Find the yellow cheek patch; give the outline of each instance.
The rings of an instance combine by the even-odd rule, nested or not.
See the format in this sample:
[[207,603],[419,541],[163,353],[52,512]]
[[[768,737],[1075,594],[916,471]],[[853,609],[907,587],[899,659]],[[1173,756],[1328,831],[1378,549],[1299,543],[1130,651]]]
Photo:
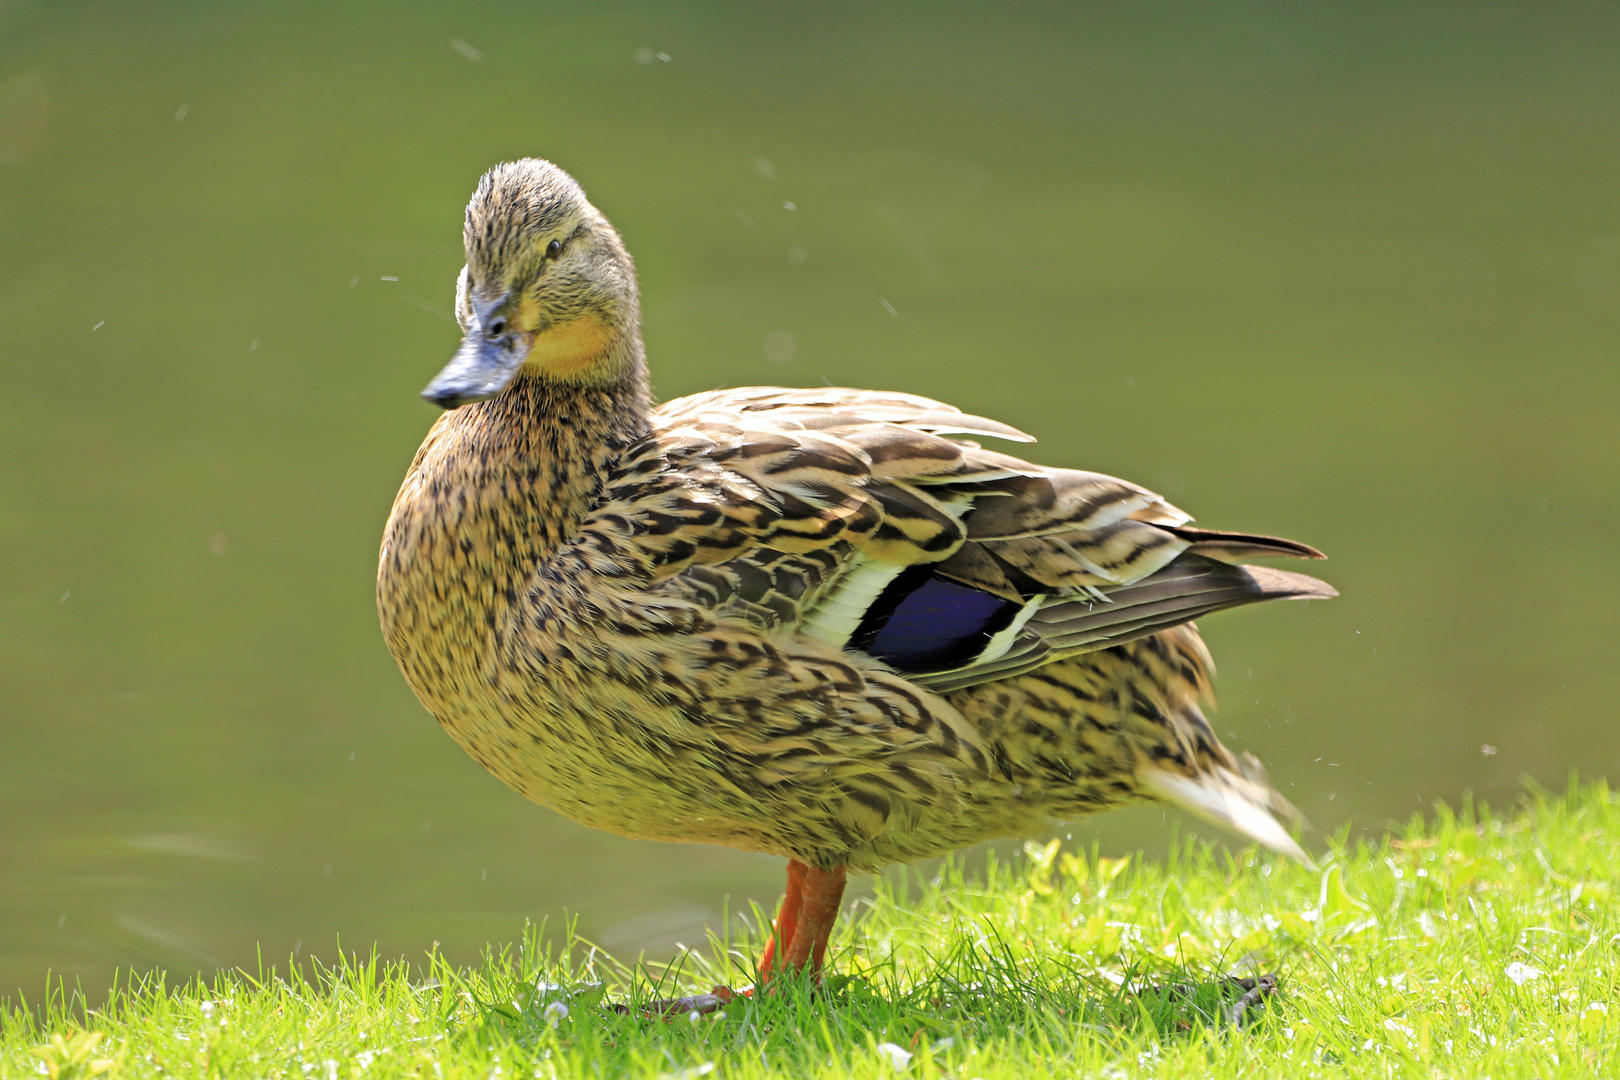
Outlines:
[[535,337],[525,362],[526,367],[553,378],[572,378],[581,376],[591,370],[606,352],[610,336],[607,327],[595,316],[587,316],[556,325]]

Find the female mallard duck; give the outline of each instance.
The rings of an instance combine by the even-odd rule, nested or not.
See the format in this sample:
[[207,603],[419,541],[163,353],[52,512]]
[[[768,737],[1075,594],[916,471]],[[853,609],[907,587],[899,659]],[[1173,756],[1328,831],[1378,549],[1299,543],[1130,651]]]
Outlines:
[[475,759],[524,796],[587,825],[631,837],[714,843],[788,858],[788,886],[760,974],[820,968],[848,870],[868,871],[1149,797],[1180,804],[1282,852],[1301,853],[1277,818],[1290,810],[1250,758],[1226,750],[1199,711],[1210,696],[1211,660],[1190,620],[1218,609],[1275,598],[1331,598],[1334,589],[1308,576],[1233,563],[1243,557],[1321,557],[1312,547],[1282,539],[1199,529],[1158,495],[1112,476],[1036,465],[981,446],[970,437],[1032,441],[1015,429],[915,395],[838,388],[717,390],[653,406],[645,370],[634,265],[618,234],[570,176],[546,161],[500,164],[482,178],[467,208],[456,311],[465,339],[423,397],[445,408],[418,451],[395,501],[381,550],[377,597],[386,640],[419,700]]

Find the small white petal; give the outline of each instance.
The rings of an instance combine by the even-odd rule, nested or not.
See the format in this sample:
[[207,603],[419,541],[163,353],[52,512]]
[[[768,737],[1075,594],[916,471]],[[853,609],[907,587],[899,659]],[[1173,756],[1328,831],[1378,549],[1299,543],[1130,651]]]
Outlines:
[[907,1068],[913,1056],[911,1052],[894,1043],[885,1042],[877,1045],[877,1051],[894,1070],[899,1071]]
[[1516,984],[1522,986],[1527,982],[1539,978],[1542,973],[1537,969],[1516,961],[1506,966],[1505,975]]

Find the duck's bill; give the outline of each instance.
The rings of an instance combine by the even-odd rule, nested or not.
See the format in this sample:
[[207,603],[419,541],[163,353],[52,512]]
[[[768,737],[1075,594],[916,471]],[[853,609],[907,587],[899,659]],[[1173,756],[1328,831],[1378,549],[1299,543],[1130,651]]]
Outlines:
[[513,334],[491,339],[478,335],[467,335],[463,340],[451,360],[421,393],[423,398],[448,410],[496,396],[512,381],[528,354],[530,347]]

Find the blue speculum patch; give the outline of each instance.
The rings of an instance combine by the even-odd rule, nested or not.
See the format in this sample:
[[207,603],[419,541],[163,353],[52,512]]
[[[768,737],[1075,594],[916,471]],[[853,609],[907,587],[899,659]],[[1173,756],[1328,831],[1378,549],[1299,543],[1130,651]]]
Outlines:
[[933,576],[932,568],[920,567],[902,574],[880,595],[851,641],[851,645],[903,671],[920,672],[946,670],[969,663],[983,652],[992,635],[1008,626],[1021,606],[997,596]]

